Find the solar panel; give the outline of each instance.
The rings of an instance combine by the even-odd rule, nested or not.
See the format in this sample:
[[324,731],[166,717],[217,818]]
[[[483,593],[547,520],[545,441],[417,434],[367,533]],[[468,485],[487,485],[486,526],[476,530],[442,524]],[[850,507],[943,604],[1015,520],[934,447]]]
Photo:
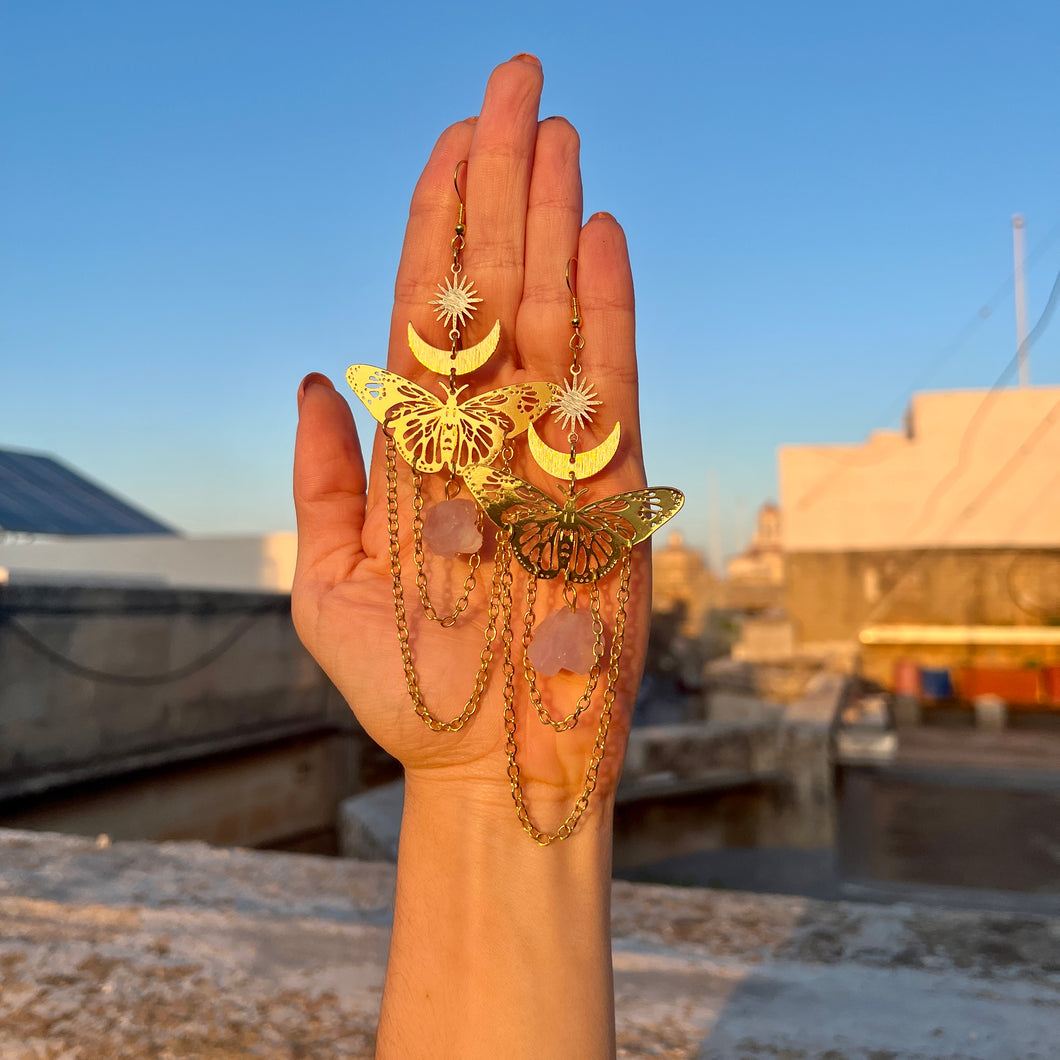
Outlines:
[[153,534],[176,535],[175,530],[90,481],[68,466],[48,455],[0,448],[0,531],[6,531],[77,536],[128,534]]

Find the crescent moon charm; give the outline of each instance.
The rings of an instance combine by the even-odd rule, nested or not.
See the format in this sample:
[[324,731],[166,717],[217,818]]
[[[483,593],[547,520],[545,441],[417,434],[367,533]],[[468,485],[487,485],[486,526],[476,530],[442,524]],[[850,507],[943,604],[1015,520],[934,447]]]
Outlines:
[[620,423],[616,423],[610,435],[598,446],[585,452],[574,455],[554,449],[543,441],[532,424],[528,427],[527,434],[531,454],[536,463],[548,474],[560,480],[568,480],[572,471],[578,480],[590,477],[602,470],[609,462],[617,450],[620,438]]
[[500,332],[500,323],[499,318],[486,337],[474,346],[454,352],[434,347],[424,341],[416,332],[411,322],[408,326],[408,340],[411,351],[420,363],[433,372],[447,376],[453,369],[457,375],[466,374],[482,366],[492,355],[498,345]]

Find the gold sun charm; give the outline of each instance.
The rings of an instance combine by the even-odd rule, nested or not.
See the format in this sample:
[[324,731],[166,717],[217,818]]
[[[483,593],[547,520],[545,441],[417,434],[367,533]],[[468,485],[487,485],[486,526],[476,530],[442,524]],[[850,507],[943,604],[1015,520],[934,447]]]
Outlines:
[[430,301],[430,305],[437,307],[436,320],[445,322],[450,328],[466,325],[475,310],[475,304],[483,301],[476,294],[472,281],[466,278],[456,277],[456,284],[451,277],[447,280],[445,285],[437,284],[440,295]]
[[568,380],[564,380],[563,389],[554,399],[551,406],[559,423],[564,429],[573,428],[582,429],[592,421],[595,407],[601,405],[602,401],[597,399],[594,387],[576,376],[572,385]]

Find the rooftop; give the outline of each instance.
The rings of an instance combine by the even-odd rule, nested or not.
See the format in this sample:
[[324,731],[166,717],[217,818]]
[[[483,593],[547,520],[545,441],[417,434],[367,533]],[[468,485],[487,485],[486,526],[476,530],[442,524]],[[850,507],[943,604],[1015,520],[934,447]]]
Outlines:
[[50,455],[0,447],[0,531],[58,535],[175,534],[175,530],[86,478],[81,474]]
[[[68,836],[0,830],[0,1057],[112,1057],[217,1060],[232,1058],[366,1060],[372,1056],[391,920],[395,870],[390,865],[182,844],[103,843]],[[1054,1055],[1060,1019],[1060,918],[901,906],[884,906],[615,883],[612,922],[620,1057],[680,1060],[1043,1060]]]

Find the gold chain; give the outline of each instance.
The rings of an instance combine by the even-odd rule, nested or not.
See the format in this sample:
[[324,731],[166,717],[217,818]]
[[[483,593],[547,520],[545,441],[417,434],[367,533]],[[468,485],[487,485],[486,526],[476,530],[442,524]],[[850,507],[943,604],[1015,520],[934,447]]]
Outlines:
[[476,586],[476,572],[481,562],[481,555],[477,552],[471,554],[468,561],[469,569],[463,583],[462,593],[451,612],[446,615],[439,615],[430,600],[424,562],[424,554],[422,538],[423,526],[422,511],[424,502],[422,492],[422,473],[413,469],[413,525],[414,555],[416,570],[416,584],[424,613],[428,619],[439,623],[445,629],[453,626],[462,612],[467,608],[470,595]]
[[524,627],[522,642],[524,675],[529,688],[530,697],[542,723],[549,725],[557,732],[563,732],[575,727],[580,716],[588,706],[598,683],[601,671],[600,663],[604,649],[604,625],[601,617],[599,588],[595,582],[590,583],[590,607],[593,621],[594,643],[594,662],[588,674],[584,691],[573,711],[561,720],[555,720],[543,703],[536,679],[536,672],[528,657],[528,650],[532,642],[535,617],[533,608],[536,601],[537,577],[529,576],[527,584],[526,601],[527,607],[523,617]]
[[[616,695],[620,659],[623,648],[631,566],[632,547],[626,546],[622,555],[615,622],[606,684],[597,735],[586,771],[583,789],[566,819],[554,833],[542,832],[531,821],[525,803],[517,760],[516,723],[514,704],[514,666],[511,659],[511,578],[501,592],[501,607],[504,617],[501,633],[504,650],[505,686],[504,690],[507,769],[512,795],[521,825],[533,841],[543,846],[570,836],[586,809],[597,782],[599,766],[603,758]],[[511,528],[501,534],[496,562],[510,571],[511,556]]]
[[396,445],[391,434],[386,433],[386,470],[389,547],[395,617],[407,686],[415,711],[429,728],[435,731],[455,732],[460,730],[476,711],[487,683],[489,667],[493,657],[493,645],[497,632],[497,621],[500,611],[498,600],[503,598],[503,587],[506,579],[508,596],[510,601],[511,569],[502,570],[502,563],[495,564],[488,607],[488,621],[473,690],[461,713],[451,721],[441,721],[432,714],[423,701],[414,665],[406,613],[398,535],[398,513]]

